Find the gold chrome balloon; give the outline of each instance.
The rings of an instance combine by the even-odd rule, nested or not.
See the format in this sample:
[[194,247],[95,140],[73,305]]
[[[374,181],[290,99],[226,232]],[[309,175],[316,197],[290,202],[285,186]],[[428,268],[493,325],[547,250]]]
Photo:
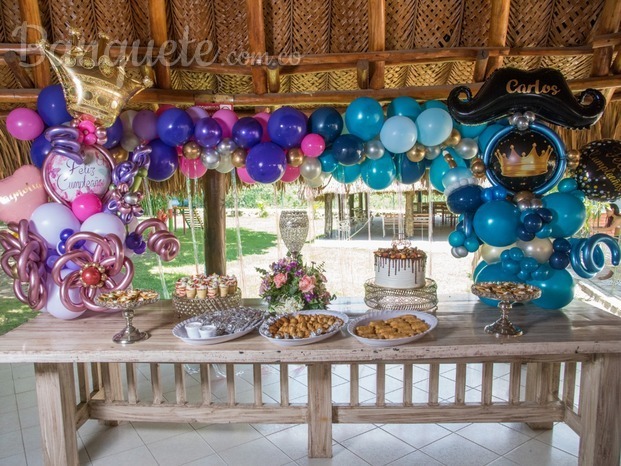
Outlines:
[[231,156],[231,161],[234,167],[243,167],[245,166],[246,156],[247,156],[246,151],[242,148],[238,148],[233,151],[233,152]]
[[575,149],[571,149],[566,152],[566,155],[568,162],[579,162],[581,156],[580,151]]
[[450,135],[442,144],[443,145],[449,147],[453,147],[457,145],[461,140],[461,135],[457,129],[453,128]]
[[201,149],[202,149],[200,145],[194,141],[190,141],[185,143],[183,147],[183,156],[189,160],[194,160],[200,157],[201,153]]
[[111,156],[113,160],[115,165],[117,165],[127,160],[129,155],[128,152],[119,145],[113,149],[109,150]]
[[513,198],[513,202],[517,204],[521,202],[522,201],[528,201],[529,205],[531,203],[530,202],[535,196],[532,192],[528,191],[524,190],[526,191],[521,191],[516,193]]
[[470,165],[470,169],[475,177],[477,178],[481,178],[485,177],[486,171],[486,167],[482,159],[478,158],[474,158],[476,159],[473,159]]
[[299,148],[292,148],[288,151],[287,156],[287,163],[293,167],[297,167],[301,166],[304,160],[304,155],[301,149]]
[[426,148],[422,144],[416,143],[411,149],[406,152],[406,157],[412,162],[416,163],[421,161],[425,158]]

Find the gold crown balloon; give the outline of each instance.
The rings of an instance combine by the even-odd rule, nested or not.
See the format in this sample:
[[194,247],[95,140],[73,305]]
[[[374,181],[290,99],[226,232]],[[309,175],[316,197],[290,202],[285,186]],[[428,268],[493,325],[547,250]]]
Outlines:
[[112,125],[128,101],[139,92],[153,85],[152,71],[148,64],[141,67],[142,80],[138,81],[126,75],[125,67],[126,59],[122,58],[116,66],[108,55],[101,55],[102,51],[106,49],[109,38],[103,34],[99,34],[99,40],[96,50],[91,47],[84,47],[80,45],[80,32],[70,29],[69,34],[72,40],[72,44],[68,51],[61,55],[57,55],[46,40],[40,41],[39,46],[50,62],[59,80],[64,92],[68,110],[73,117],[77,118],[84,114],[94,117],[101,126],[108,127]]

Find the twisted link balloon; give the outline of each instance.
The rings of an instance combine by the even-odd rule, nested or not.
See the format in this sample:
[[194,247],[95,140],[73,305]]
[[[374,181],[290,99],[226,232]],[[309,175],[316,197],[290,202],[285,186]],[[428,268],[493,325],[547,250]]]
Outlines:
[[[127,289],[131,284],[134,273],[134,266],[131,260],[125,256],[122,242],[118,236],[111,234],[103,236],[90,232],[80,232],[71,236],[66,242],[66,252],[55,263],[51,273],[54,281],[60,288],[59,294],[62,303],[69,311],[82,312],[87,309],[94,311],[107,311],[105,307],[98,306],[94,301],[97,294],[101,293]],[[91,267],[94,263],[105,270],[105,277],[101,276],[104,284],[98,288],[86,286],[81,282],[81,273],[86,267]],[[93,253],[77,247],[76,244],[82,240],[96,244]],[[61,274],[62,269],[71,261],[80,268],[71,272],[63,278]],[[72,289],[79,289],[79,302],[73,302],[68,292]]]
[[611,255],[611,261],[614,266],[619,265],[621,258],[621,250],[618,243],[615,239],[608,235],[599,233],[587,239],[578,239],[573,245],[570,256],[572,267],[577,274],[583,278],[592,278],[604,268],[604,256],[599,244],[601,243],[605,245],[610,249]]
[[68,157],[78,164],[84,164],[83,154],[81,153],[80,132],[76,127],[54,126],[49,128],[45,132],[45,136],[52,146],[51,153]]
[[151,148],[147,145],[139,145],[134,150],[129,160],[122,162],[115,167],[112,174],[112,182],[117,186],[124,183],[133,188],[133,186],[136,176],[141,168],[148,169],[150,162],[150,156]]
[[[116,213],[123,222],[123,223],[128,224],[132,221],[134,217],[139,217],[144,214],[144,210],[140,204],[144,196],[141,192],[130,193],[130,186],[126,183],[121,183],[113,189],[106,207],[111,213]],[[130,203],[127,201],[128,197],[133,197]]]
[[154,230],[150,235],[147,241],[147,247],[161,257],[166,262],[170,261],[178,255],[180,248],[180,243],[173,233],[169,232],[166,226],[162,221],[152,218],[141,222],[136,228],[134,232],[141,236],[146,230],[152,227]]
[[[17,299],[36,310],[42,309],[47,301],[47,291],[46,284],[47,274],[45,268],[45,264],[47,256],[47,246],[45,240],[38,234],[29,230],[29,221],[22,220],[17,224],[12,222],[8,224],[8,230],[0,231],[0,243],[4,250],[0,258],[0,265],[6,274],[14,279],[13,289]],[[23,290],[26,284],[27,291]]]

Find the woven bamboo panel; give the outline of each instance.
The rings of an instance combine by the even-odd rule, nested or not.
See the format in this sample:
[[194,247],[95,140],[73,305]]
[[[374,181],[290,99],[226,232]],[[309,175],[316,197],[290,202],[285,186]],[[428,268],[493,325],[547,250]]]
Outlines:
[[583,45],[589,42],[592,38],[597,20],[601,13],[604,1],[602,0],[555,0],[549,31],[548,42],[548,46],[572,46]]
[[268,53],[277,55],[282,53],[289,54],[293,53],[293,25],[292,10],[293,0],[266,0],[264,3],[264,17],[265,33],[266,49]]
[[577,56],[569,57],[565,56],[561,57],[543,57],[540,63],[540,67],[549,67],[558,69],[563,74],[566,79],[570,80],[589,77],[591,73],[592,63],[592,56],[588,55],[586,56]]
[[85,2],[82,0],[68,0],[63,2],[53,1],[49,3],[50,15],[53,40],[56,41],[68,38],[68,26],[73,27],[81,32],[83,41],[87,42],[94,41],[97,37],[97,29],[96,14],[92,2]]
[[2,1],[0,5],[2,36],[2,42],[15,43],[20,42],[21,35],[19,34],[13,36],[12,34],[15,29],[19,28],[22,24],[21,14],[17,0],[11,1]]
[[458,45],[462,21],[462,0],[419,0],[418,5],[415,23],[414,36],[414,46],[424,48],[451,47]]
[[231,95],[237,94],[252,93],[252,80],[250,76],[226,75],[217,75],[216,77],[218,85],[218,93]]
[[445,84],[449,77],[452,65],[451,63],[439,63],[437,64],[432,64],[416,65],[410,66],[406,82],[406,86],[428,86]]
[[452,63],[449,75],[447,80],[447,84],[466,84],[472,81],[474,70],[474,62],[457,61]]
[[128,0],[131,7],[132,19],[134,25],[135,37],[141,41],[144,44],[148,43],[151,36],[148,8],[148,0]]
[[0,158],[0,179],[10,176],[15,170],[23,165],[30,164],[30,142],[20,141],[11,136],[6,129],[5,119],[0,122],[0,153],[3,155]]
[[328,81],[328,85],[330,89],[339,90],[351,90],[358,89],[357,74],[356,70],[343,70],[329,73]]
[[200,53],[205,53],[204,60],[209,60],[213,58],[215,53],[214,47],[215,35],[215,27],[213,19],[213,11],[211,3],[200,0],[172,0],[170,4],[171,39],[178,41],[189,40],[187,48],[188,58],[194,55],[198,44]]
[[239,53],[248,51],[247,14],[246,2],[240,1],[216,0],[213,2],[214,10],[214,23],[218,49],[220,54],[218,58],[220,62],[225,62],[229,53]]
[[92,0],[96,31],[100,33],[106,33],[111,39],[120,40],[127,40],[130,44],[135,38],[135,33],[130,4],[125,0]]
[[385,68],[385,88],[397,88],[404,87],[406,84],[408,74],[409,66],[391,66]]
[[305,1],[296,1],[292,12],[293,22],[292,44],[294,52],[305,54],[322,54],[330,52],[330,45],[331,3],[328,1],[315,2]]
[[349,52],[359,52],[368,50],[368,0],[333,0],[331,12],[330,53]]
[[488,40],[490,24],[491,4],[491,0],[465,0],[464,2],[461,35],[459,45],[465,47],[482,47],[488,45]]
[[386,50],[405,50],[414,48],[414,26],[416,15],[416,8],[417,2],[410,0],[386,0]]
[[[510,47],[532,47],[545,46],[547,43],[547,38],[550,26],[552,22],[553,2],[549,1],[528,0],[524,2],[511,4],[506,44]],[[504,60],[504,66],[512,66],[524,69],[533,69],[539,67],[540,61],[540,57],[511,57]]]
[[290,75],[290,91],[295,92],[316,91],[327,90],[329,81],[328,77],[328,73],[307,73],[303,74]]

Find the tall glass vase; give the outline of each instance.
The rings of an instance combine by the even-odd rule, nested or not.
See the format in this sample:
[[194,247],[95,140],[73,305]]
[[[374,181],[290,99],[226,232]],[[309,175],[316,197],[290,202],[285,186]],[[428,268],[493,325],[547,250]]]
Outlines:
[[301,250],[306,240],[309,229],[309,220],[307,212],[303,210],[283,210],[280,215],[279,226],[282,239],[288,251],[292,254],[299,253]]

